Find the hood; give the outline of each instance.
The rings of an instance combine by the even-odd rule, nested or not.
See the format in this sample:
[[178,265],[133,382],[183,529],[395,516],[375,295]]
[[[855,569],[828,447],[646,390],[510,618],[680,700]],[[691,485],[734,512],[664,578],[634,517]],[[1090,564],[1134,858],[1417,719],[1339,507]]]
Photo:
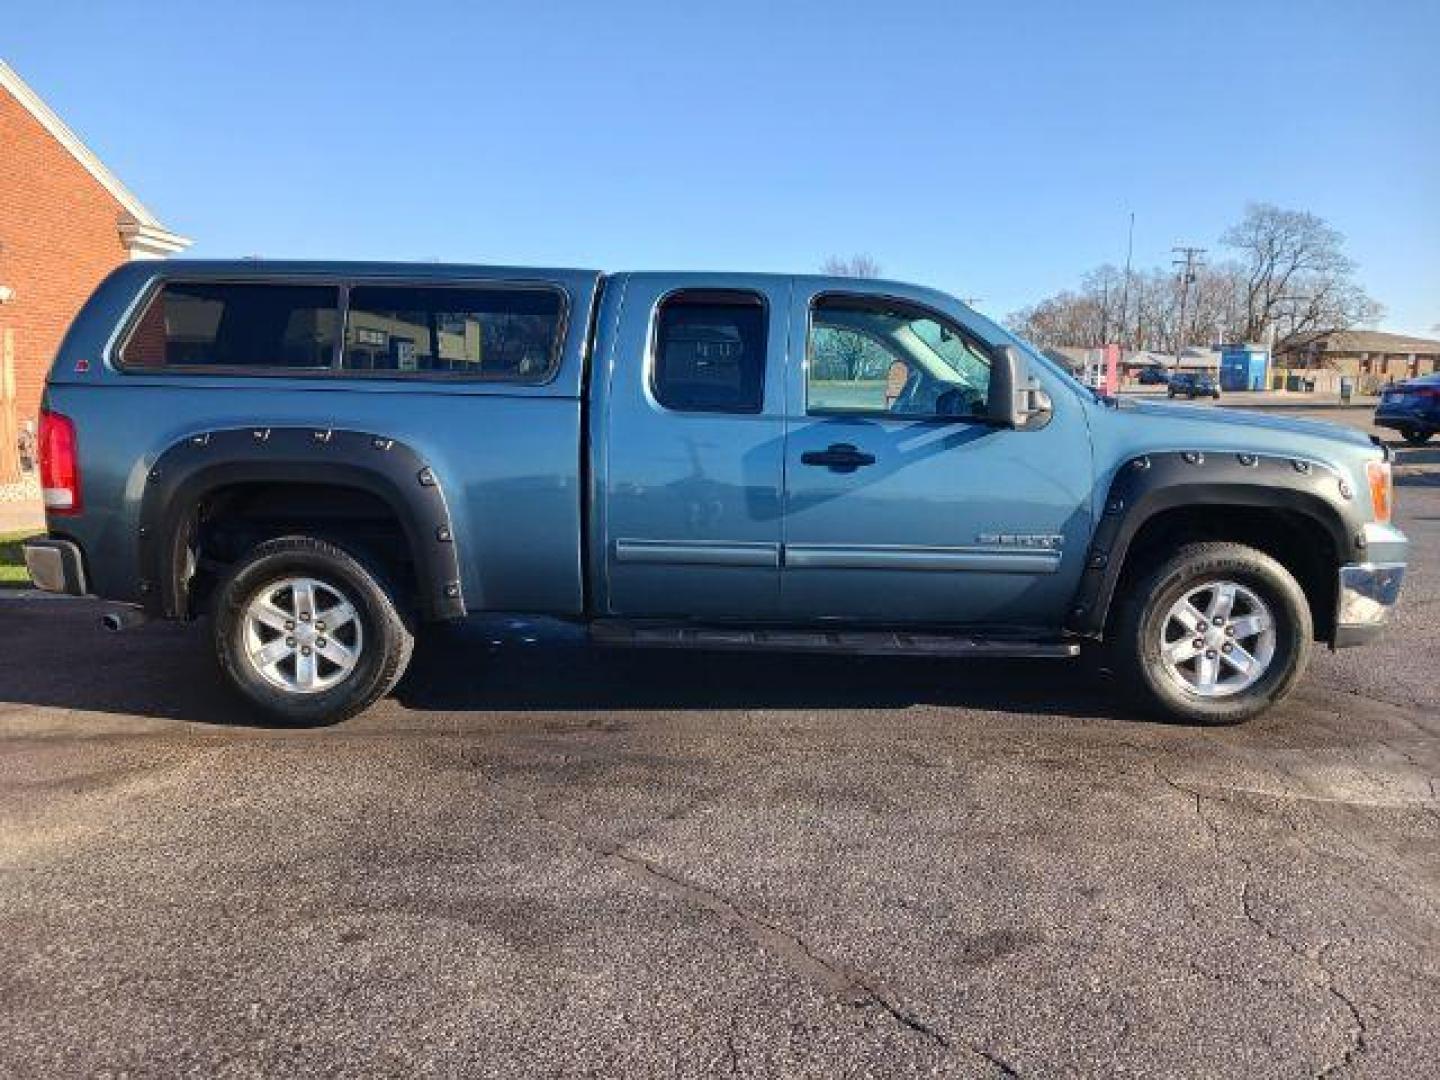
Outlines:
[[1243,430],[1255,430],[1306,437],[1333,440],[1361,447],[1370,447],[1372,443],[1368,435],[1353,428],[1328,422],[1296,418],[1264,412],[1205,406],[1172,404],[1119,398],[1115,407],[1119,415],[1136,414],[1157,420],[1182,422],[1186,425],[1203,424],[1219,431],[1230,430],[1238,434]]

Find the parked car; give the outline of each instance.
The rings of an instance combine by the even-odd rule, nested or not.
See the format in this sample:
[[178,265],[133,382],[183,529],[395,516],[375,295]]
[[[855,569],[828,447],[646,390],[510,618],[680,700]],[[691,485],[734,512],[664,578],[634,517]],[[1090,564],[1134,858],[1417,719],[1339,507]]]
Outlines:
[[1428,441],[1440,428],[1440,373],[1408,380],[1385,387],[1374,416],[1374,425],[1396,430],[1408,444],[1419,446]]
[[625,273],[476,266],[178,261],[129,264],[112,272],[83,307],[58,352],[44,395],[40,438],[48,536],[26,545],[27,567],[40,589],[108,600],[107,626],[205,617],[225,677],[256,706],[292,720],[332,719],[358,712],[392,689],[409,662],[418,624],[486,612],[531,613],[583,622],[598,643],[675,648],[787,650],[895,656],[1074,658],[1083,645],[1104,651],[1124,690],[1158,714],[1204,723],[1239,722],[1285,696],[1302,672],[1313,640],[1348,646],[1375,637],[1399,594],[1408,541],[1391,523],[1391,473],[1386,448],[1349,429],[1284,418],[1197,412],[1092,393],[1007,332],[943,293],[893,282],[759,274]]
[[1213,377],[1207,374],[1198,373],[1178,372],[1171,377],[1168,384],[1168,397],[1173,398],[1183,396],[1192,400],[1197,397],[1209,397],[1218,400],[1220,396],[1220,390]]
[[1165,385],[1170,382],[1171,374],[1157,364],[1142,369],[1138,376],[1138,382],[1142,385]]

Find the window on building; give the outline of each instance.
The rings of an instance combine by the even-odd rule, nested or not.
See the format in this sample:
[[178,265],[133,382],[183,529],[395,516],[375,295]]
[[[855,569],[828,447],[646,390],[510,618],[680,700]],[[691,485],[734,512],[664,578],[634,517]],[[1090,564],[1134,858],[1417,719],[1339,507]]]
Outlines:
[[563,304],[559,291],[545,288],[411,286],[362,286],[350,288],[342,366],[349,371],[391,374],[448,375],[537,383],[550,377],[559,359]]
[[767,334],[767,308],[759,293],[690,291],[673,294],[664,300],[658,312],[652,385],[656,399],[666,408],[679,411],[757,413],[762,410]]
[[119,359],[121,366],[133,368],[247,368],[326,369],[332,366],[338,326],[338,286],[267,283],[167,282],[156,294],[126,340]]
[[987,351],[955,325],[926,310],[890,300],[863,296],[826,296],[816,301],[811,317],[807,382],[807,409],[811,414],[840,413],[883,414],[902,417],[962,417],[984,415],[990,376],[990,361]]

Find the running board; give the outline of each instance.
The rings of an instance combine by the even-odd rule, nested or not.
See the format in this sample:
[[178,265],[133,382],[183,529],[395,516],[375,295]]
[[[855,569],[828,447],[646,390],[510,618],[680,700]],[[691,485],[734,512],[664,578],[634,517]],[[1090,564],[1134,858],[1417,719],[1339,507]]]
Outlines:
[[1009,639],[886,630],[829,630],[704,626],[600,619],[589,626],[590,639],[597,645],[681,649],[786,651],[878,656],[922,656],[952,658],[1022,658],[1063,659],[1080,655],[1080,644],[1070,641]]

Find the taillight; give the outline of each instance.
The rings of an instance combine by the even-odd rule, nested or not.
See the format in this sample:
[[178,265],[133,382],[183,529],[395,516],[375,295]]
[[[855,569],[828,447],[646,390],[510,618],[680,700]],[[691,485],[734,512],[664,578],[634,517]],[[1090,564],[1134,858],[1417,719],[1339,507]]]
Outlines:
[[1383,524],[1391,521],[1393,507],[1393,481],[1391,465],[1388,461],[1371,461],[1366,464],[1367,478],[1375,521]]
[[38,437],[38,447],[43,503],[48,513],[63,515],[80,513],[82,507],[81,481],[76,434],[73,421],[64,415],[41,410]]

